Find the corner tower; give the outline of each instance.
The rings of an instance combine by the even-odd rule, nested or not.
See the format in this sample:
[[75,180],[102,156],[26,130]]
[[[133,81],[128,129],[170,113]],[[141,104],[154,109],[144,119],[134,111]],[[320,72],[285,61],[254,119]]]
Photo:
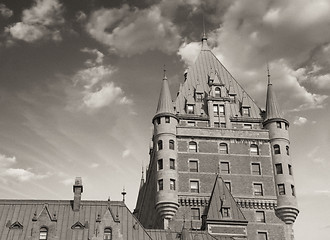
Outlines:
[[275,210],[276,215],[285,223],[287,228],[285,240],[292,240],[293,238],[292,226],[299,212],[297,205],[292,166],[292,160],[290,156],[290,143],[288,130],[289,128],[289,123],[283,116],[279,108],[270,78],[269,69],[268,72],[268,83],[265,118],[263,124],[264,127],[269,130],[269,134],[274,171],[274,175],[277,192],[277,206]]
[[153,143],[154,141],[153,152],[154,156],[152,159],[157,163],[154,163],[156,175],[155,176],[157,182],[156,197],[155,201],[156,203],[155,207],[157,212],[162,219],[164,229],[168,228],[168,223],[176,213],[179,206],[178,201],[177,185],[178,180],[177,161],[176,128],[178,124],[178,119],[174,113],[174,110],[168,83],[166,75],[164,70],[164,78],[163,78],[161,91],[156,113],[152,121],[154,126]]

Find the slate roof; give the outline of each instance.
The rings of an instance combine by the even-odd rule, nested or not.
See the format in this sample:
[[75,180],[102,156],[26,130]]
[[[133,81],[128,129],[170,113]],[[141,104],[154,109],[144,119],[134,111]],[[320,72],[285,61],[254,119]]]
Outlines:
[[153,240],[217,240],[215,239],[222,240],[233,240],[233,238],[220,236],[216,238],[211,235],[206,231],[194,230],[183,229],[182,232],[174,232],[167,230],[147,229],[148,234],[150,235]]
[[212,52],[207,45],[206,38],[203,37],[202,48],[194,64],[188,69],[187,76],[185,81],[180,88],[175,104],[176,108],[176,112],[180,114],[185,114],[185,105],[189,95],[194,97],[195,89],[202,90],[207,95],[209,94],[210,88],[208,84],[208,78],[211,73],[217,73],[220,83],[223,83],[228,92],[230,91],[231,94],[236,94],[237,104],[230,104],[230,116],[234,117],[236,116],[241,116],[241,112],[240,110],[243,99],[244,91],[245,93],[246,99],[244,100],[244,104],[250,107],[250,114],[251,118],[256,118],[260,119],[262,117],[260,115],[261,111],[260,109],[253,100],[243,89],[233,76],[229,72],[216,57]]
[[[46,226],[56,236],[56,239],[67,240],[73,239],[77,240],[100,239],[95,237],[95,233],[108,224],[109,220],[113,218],[121,232],[123,239],[132,240],[150,240],[152,239],[135,217],[131,213],[123,202],[119,201],[82,201],[81,206],[79,211],[72,211],[72,201],[67,200],[0,200],[0,240],[19,240],[40,239],[31,236],[35,231],[37,235],[41,226]],[[10,228],[15,223],[16,228]]]
[[169,113],[174,114],[174,109],[172,100],[169,87],[168,82],[166,75],[165,74],[162,82],[162,86],[159,99],[157,108],[156,115],[164,113]]
[[280,118],[281,120],[283,117],[283,116],[278,104],[275,93],[273,89],[273,86],[269,79],[267,91],[266,107],[266,110],[265,121],[272,119]]

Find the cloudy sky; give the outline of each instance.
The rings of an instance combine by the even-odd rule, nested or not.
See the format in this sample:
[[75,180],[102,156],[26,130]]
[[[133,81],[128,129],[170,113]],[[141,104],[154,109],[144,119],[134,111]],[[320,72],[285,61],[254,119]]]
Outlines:
[[133,210],[141,174],[141,166],[148,164],[148,150],[151,134],[151,120],[156,109],[164,65],[171,85],[172,96],[175,96],[184,71],[194,60],[200,49],[200,41],[203,30],[203,16],[210,47],[222,62],[263,109],[265,105],[266,81],[266,63],[269,62],[272,78],[281,107],[291,124],[290,128],[292,155],[295,162],[294,170],[299,205],[301,212],[295,224],[296,239],[327,239],[330,233],[330,209],[324,208],[330,199],[330,128],[328,123],[330,118],[330,2],[326,0],[221,0],[145,0],[117,1],[95,0],[6,0],[0,2],[0,198],[71,199],[74,176],[82,176],[84,185],[83,199],[121,199],[121,189],[126,186],[128,206]]

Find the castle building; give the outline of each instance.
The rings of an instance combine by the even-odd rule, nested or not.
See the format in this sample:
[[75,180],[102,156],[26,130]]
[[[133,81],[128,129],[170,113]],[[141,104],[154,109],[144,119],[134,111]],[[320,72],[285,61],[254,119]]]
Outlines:
[[132,214],[125,204],[125,190],[122,201],[82,201],[83,186],[81,178],[76,178],[73,188],[73,200],[0,200],[0,240],[7,240],[237,240],[294,240],[292,226],[298,214],[293,175],[293,164],[290,156],[289,123],[280,112],[269,75],[266,106],[266,111],[262,111],[209,49],[205,35],[202,40],[202,49],[195,63],[184,76],[184,82],[180,87],[176,100],[172,102],[168,81],[165,74],[163,81],[156,113],[152,120],[154,129],[150,151],[150,161],[146,176],[142,175],[136,207]]
[[156,113],[152,120],[154,128],[150,150],[150,161],[145,177],[142,178],[137,202],[134,214],[146,229],[168,229],[172,231],[178,231],[183,228],[206,231],[216,238],[271,240],[283,239],[288,240],[294,239],[292,227],[298,214],[293,175],[293,164],[290,154],[289,123],[283,116],[279,108],[269,74],[266,104],[266,111],[262,111],[248,94],[221,63],[208,47],[207,38],[203,35],[201,50],[195,62],[184,75],[184,81],[177,94],[176,99],[173,103],[165,73],[163,80]]

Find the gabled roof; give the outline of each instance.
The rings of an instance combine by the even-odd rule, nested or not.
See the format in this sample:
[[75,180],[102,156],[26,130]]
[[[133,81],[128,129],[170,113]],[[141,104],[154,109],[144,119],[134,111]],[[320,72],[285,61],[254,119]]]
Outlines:
[[162,86],[159,99],[157,108],[156,115],[166,113],[174,114],[174,111],[173,104],[170,92],[168,81],[166,76],[165,74],[162,82]]
[[[120,234],[122,239],[133,240],[152,240],[144,228],[128,209],[122,201],[81,201],[81,206],[80,211],[73,211],[72,206],[72,201],[66,200],[0,200],[0,240],[17,240],[36,239],[41,226],[49,227],[49,234],[55,234],[58,239],[71,239],[76,234],[76,240],[94,239],[94,235],[96,231],[103,231],[101,227],[109,226],[118,229],[112,234]],[[14,223],[18,222],[24,227],[19,231],[10,228],[11,224],[6,226],[7,222]],[[56,215],[56,221],[52,221],[47,215],[53,216]],[[79,231],[79,235],[75,233],[75,231]],[[34,218],[36,212],[38,217]],[[79,227],[73,229],[70,227]],[[31,237],[31,233],[35,234]]]
[[[193,91],[196,89],[198,84],[200,84],[199,89],[202,89],[207,95],[210,91],[210,88],[208,84],[208,79],[211,73],[217,72],[217,76],[222,84],[223,83],[228,92],[230,89],[232,93],[236,93],[237,104],[230,104],[230,115],[234,117],[241,115],[240,110],[241,101],[243,98],[243,94],[244,90],[229,72],[216,57],[212,52],[207,45],[206,41],[203,37],[202,48],[194,64],[190,66],[188,70],[187,77],[180,90],[176,99],[175,104],[176,108],[176,112],[180,114],[185,114],[185,108],[186,100],[189,94],[193,95]],[[256,104],[250,96],[246,93],[246,103],[251,107],[250,112],[250,116],[253,118],[261,118],[260,114],[261,112],[260,108]]]
[[[247,222],[245,217],[236,203],[235,199],[234,198],[227,187],[226,186],[222,178],[217,176],[216,179],[212,193],[210,199],[207,215],[207,221],[219,221],[223,220],[236,221],[242,221]],[[223,207],[229,207],[230,209],[230,218],[224,218],[221,213],[222,206]]]

